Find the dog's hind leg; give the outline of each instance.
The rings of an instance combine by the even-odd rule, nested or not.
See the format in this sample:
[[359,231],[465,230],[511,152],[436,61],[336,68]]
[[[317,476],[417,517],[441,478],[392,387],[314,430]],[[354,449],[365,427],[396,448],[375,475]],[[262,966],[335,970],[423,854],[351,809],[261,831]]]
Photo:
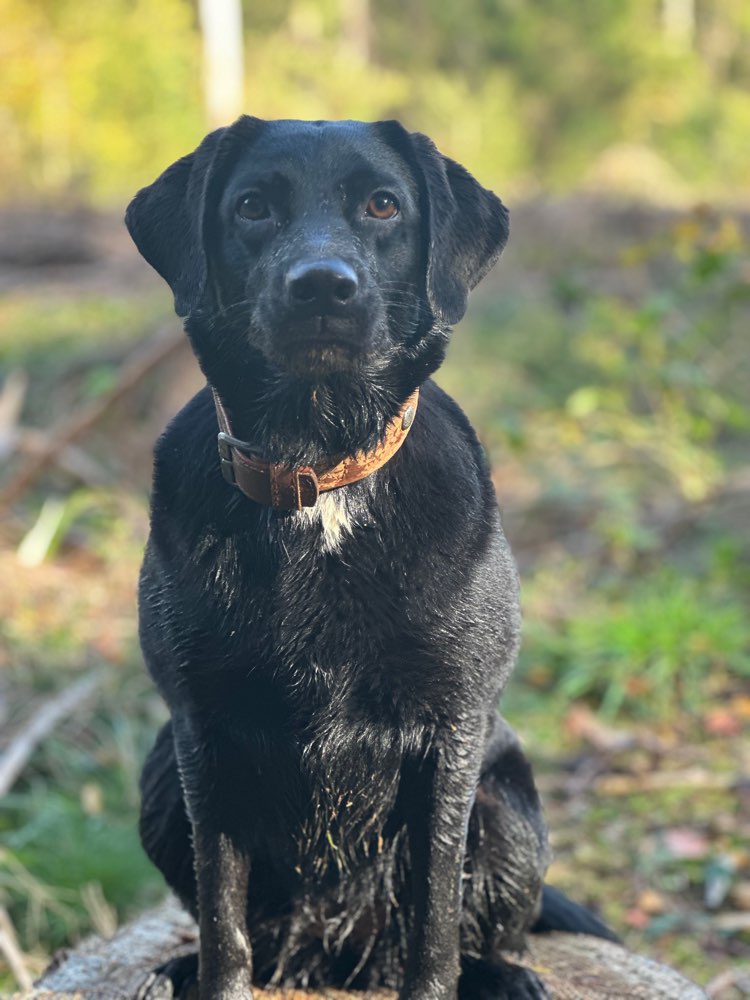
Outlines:
[[475,957],[497,954],[501,949],[516,950],[523,948],[526,934],[538,916],[545,872],[549,861],[546,827],[531,769],[511,728],[498,715],[491,741],[486,751],[467,837],[467,865],[463,908],[462,953]]
[[554,930],[589,934],[616,941],[616,937],[595,915],[543,882],[549,858],[546,828],[531,769],[510,726],[498,716],[492,740],[486,752],[467,837],[467,863],[462,920],[462,967],[458,1000],[532,1000],[548,995],[535,973],[502,960],[500,951],[523,952],[527,933]]
[[140,785],[141,794],[140,837],[146,854],[162,873],[167,883],[190,912],[196,917],[196,888],[190,820],[187,813],[178,771],[171,724],[169,720],[160,731],[144,765]]
[[492,961],[463,959],[458,991],[458,1000],[549,1000],[549,994],[542,982],[531,970],[500,960]]
[[496,935],[496,947],[511,949],[522,946],[525,932],[540,933],[555,931],[586,934],[617,942],[618,938],[597,916],[553,887],[542,883],[548,861],[545,823],[531,769],[511,728],[498,716],[494,737],[486,755],[469,830],[468,850],[472,874],[464,913],[469,927],[473,916],[477,922],[474,926],[476,943],[478,926],[486,919],[485,929]]
[[[170,721],[160,731],[145,763],[141,778],[141,800],[140,833],[143,846],[149,858],[159,868],[168,884],[191,913],[196,916],[196,890],[191,832],[178,772]],[[173,996],[178,997],[197,995],[198,960],[197,951],[170,961],[156,970],[159,976],[171,980]]]
[[492,738],[486,752],[468,831],[461,936],[462,953],[459,1000],[541,1000],[547,996],[544,986],[533,972],[505,961],[500,951],[523,951],[527,932],[537,917],[548,860],[546,827],[530,767],[512,730],[501,718],[497,716]]
[[459,985],[459,1000],[538,1000],[548,995],[535,973],[502,960],[501,952],[523,952],[527,933],[555,930],[589,934],[616,941],[616,936],[590,912],[543,882],[549,857],[545,822],[531,769],[514,734],[506,722],[498,716],[492,740],[486,752],[467,837],[467,865],[462,918],[462,969]]

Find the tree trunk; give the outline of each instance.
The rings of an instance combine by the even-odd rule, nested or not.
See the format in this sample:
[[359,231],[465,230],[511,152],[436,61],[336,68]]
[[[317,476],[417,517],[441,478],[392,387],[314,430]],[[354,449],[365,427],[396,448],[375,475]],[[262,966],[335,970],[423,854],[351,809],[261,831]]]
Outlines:
[[[152,971],[165,961],[196,951],[197,933],[195,925],[175,901],[171,900],[122,928],[112,939],[90,938],[73,951],[59,954],[31,992],[17,996],[15,1000],[49,1000],[66,996],[69,1000],[170,1000],[173,995],[170,981]],[[551,1000],[706,1000],[706,993],[669,968],[633,954],[609,942],[587,936],[555,933],[531,937],[528,951],[522,956],[507,956],[510,960],[534,969],[546,983]],[[391,994],[350,994],[334,990],[321,993],[256,991],[256,996],[265,1000],[396,1000]]]
[[695,0],[662,0],[662,22],[664,34],[669,42],[677,48],[684,51],[690,51],[694,45],[696,22]]
[[340,0],[341,35],[344,45],[362,61],[369,64],[371,56],[371,23],[370,4],[369,0]]
[[228,124],[243,111],[244,99],[244,53],[241,0],[199,0],[199,15],[203,42],[204,62],[204,102],[207,119],[211,128]]

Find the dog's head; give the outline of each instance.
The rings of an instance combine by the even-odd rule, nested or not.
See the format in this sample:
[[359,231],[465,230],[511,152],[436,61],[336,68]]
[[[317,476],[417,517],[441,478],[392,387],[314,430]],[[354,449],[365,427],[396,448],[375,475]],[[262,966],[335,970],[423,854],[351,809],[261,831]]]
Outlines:
[[504,247],[508,232],[507,211],[495,194],[482,187],[461,166],[440,154],[426,136],[407,133],[399,123],[264,121],[244,116],[231,126],[209,134],[196,151],[178,161],[133,199],[125,216],[128,228],[141,253],[172,287],[178,315],[242,310],[252,344],[279,365],[329,342],[358,354],[393,336],[385,321],[390,305],[424,297],[436,323],[455,324],[465,311],[468,292],[484,275]]
[[211,133],[193,153],[178,161],[133,199],[125,219],[142,256],[168,281],[206,375],[221,390],[234,375],[235,393],[239,372],[262,367],[278,381],[314,381],[368,370],[370,377],[395,365],[401,369],[401,395],[425,378],[441,361],[447,328],[464,314],[469,290],[481,279],[500,253],[508,236],[507,211],[498,198],[475,181],[463,167],[440,154],[426,136],[408,133],[399,123],[264,121],[245,116],[230,126]]

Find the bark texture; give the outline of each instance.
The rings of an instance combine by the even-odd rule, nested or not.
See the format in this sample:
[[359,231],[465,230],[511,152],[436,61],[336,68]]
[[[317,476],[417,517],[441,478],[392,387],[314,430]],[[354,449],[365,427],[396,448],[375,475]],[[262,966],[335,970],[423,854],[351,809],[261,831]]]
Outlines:
[[[15,1000],[47,1000],[52,997],[73,1000],[172,1000],[171,982],[152,970],[170,959],[195,951],[197,944],[197,928],[175,901],[169,900],[159,908],[148,912],[124,927],[111,939],[89,938],[75,950],[59,954],[31,992],[17,995]],[[552,1000],[707,1000],[705,992],[671,969],[629,952],[617,945],[593,937],[555,933],[531,937],[528,953],[508,958],[532,968],[544,979]],[[263,1000],[394,1000],[393,994],[353,994],[333,990],[320,993],[262,991]]]

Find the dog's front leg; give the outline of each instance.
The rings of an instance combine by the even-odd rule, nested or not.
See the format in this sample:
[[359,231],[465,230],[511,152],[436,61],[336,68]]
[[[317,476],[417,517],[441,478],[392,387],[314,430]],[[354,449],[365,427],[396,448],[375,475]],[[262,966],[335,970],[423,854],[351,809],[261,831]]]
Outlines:
[[207,740],[198,725],[186,718],[174,720],[175,745],[181,778],[192,824],[200,936],[199,981],[200,1000],[252,1000],[252,954],[247,928],[247,907],[250,860],[239,836],[238,816],[231,813],[233,797],[226,785],[228,777],[220,749],[214,740]]
[[408,784],[410,800],[407,815],[410,850],[413,905],[413,928],[401,1000],[455,1000],[459,974],[460,954],[459,930],[462,901],[462,878],[468,820],[476,789],[481,761],[481,731],[478,725],[460,736],[452,732],[436,745]]
[[252,993],[251,949],[246,929],[246,916],[249,864],[230,836],[203,822],[193,822],[194,844],[198,894],[200,936],[199,980],[200,1000],[250,1000]]

